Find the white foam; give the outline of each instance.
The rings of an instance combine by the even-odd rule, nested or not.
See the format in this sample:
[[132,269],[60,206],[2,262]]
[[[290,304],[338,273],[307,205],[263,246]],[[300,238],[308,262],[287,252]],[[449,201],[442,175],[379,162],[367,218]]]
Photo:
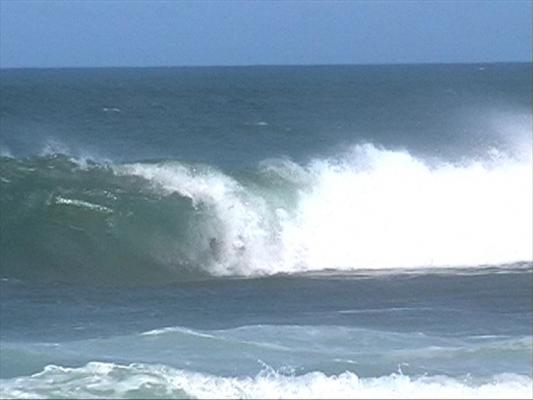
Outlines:
[[530,162],[520,162],[507,159],[495,161],[489,166],[476,161],[465,165],[442,164],[432,167],[404,152],[382,150],[368,145],[355,147],[348,156],[338,162],[317,160],[308,166],[308,172],[315,178],[312,188],[301,196],[295,218],[285,221],[283,230],[284,258],[290,266],[301,265],[303,270],[330,267],[345,269],[354,268],[385,268],[441,266],[470,266],[532,260],[532,170]]
[[284,182],[292,187],[296,201],[292,208],[273,203],[265,193],[253,192],[233,178],[214,169],[187,166],[177,163],[151,164],[135,164],[116,167],[116,173],[141,176],[165,193],[177,193],[190,199],[195,207],[208,209],[212,218],[190,235],[197,237],[198,248],[191,249],[190,259],[194,259],[194,252],[208,251],[209,238],[219,238],[216,260],[208,267],[213,274],[238,274],[249,275],[333,269],[342,270],[480,266],[533,260],[533,230],[532,221],[533,183],[531,159],[515,160],[501,153],[485,162],[473,161],[459,165],[447,163],[432,165],[405,152],[380,149],[372,145],[353,146],[344,156],[333,159],[317,159],[303,166],[285,160],[265,162],[260,165],[260,173]]
[[66,368],[58,366],[47,366],[43,371],[32,376],[0,380],[0,396],[4,398],[124,398],[134,396],[148,398],[288,398],[531,398],[533,383],[531,377],[509,374],[497,375],[488,380],[476,383],[471,380],[453,378],[445,376],[425,376],[416,378],[399,374],[370,378],[359,378],[355,373],[347,372],[336,375],[327,375],[321,372],[312,372],[299,376],[281,374],[268,368],[254,377],[224,377],[183,370],[174,369],[166,366],[141,364],[119,365],[111,363],[92,362],[83,367],[77,368]]

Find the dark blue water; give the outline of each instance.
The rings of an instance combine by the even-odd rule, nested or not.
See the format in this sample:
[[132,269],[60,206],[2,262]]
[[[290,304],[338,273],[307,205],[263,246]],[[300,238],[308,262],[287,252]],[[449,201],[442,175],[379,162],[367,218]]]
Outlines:
[[491,64],[487,65],[449,65],[281,67],[203,68],[9,70],[1,71],[3,146],[15,155],[37,154],[48,146],[50,151],[67,150],[71,153],[108,157],[115,161],[168,158],[203,162],[213,165],[252,165],[266,158],[284,155],[300,160],[319,154],[328,154],[345,146],[364,141],[433,155],[440,154],[453,158],[455,152],[479,154],[492,144],[501,142],[501,128],[493,123],[503,114],[527,113],[531,102],[530,64]]

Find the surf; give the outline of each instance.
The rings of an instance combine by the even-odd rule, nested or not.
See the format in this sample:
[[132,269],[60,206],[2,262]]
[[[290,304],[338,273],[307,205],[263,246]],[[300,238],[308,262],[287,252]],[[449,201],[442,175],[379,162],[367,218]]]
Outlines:
[[530,398],[532,383],[531,378],[522,375],[508,374],[497,375],[486,381],[476,382],[471,379],[458,379],[445,376],[432,376],[410,377],[399,372],[391,375],[372,378],[359,378],[355,373],[345,372],[335,375],[329,375],[316,371],[301,375],[287,374],[265,366],[264,370],[254,377],[228,377],[205,374],[188,370],[175,369],[167,366],[138,363],[126,365],[101,362],[90,362],[84,366],[75,368],[52,365],[45,367],[43,371],[28,377],[1,380],[0,394],[4,397],[15,397],[36,398],[45,397],[124,398],[139,397],[162,398],[329,398],[404,398],[407,392],[410,398],[429,398],[437,392],[441,398]]
[[[2,275],[6,277],[66,279],[151,281],[188,279],[210,276],[253,276],[333,270],[339,271],[470,267],[532,262],[532,173],[530,157],[515,158],[493,150],[483,159],[470,159],[454,163],[436,159],[421,159],[404,150],[391,150],[371,144],[359,144],[333,156],[313,158],[306,163],[297,163],[289,159],[267,159],[248,170],[224,170],[210,165],[171,160],[117,164],[109,162],[79,162],[67,156],[55,154],[21,159],[4,157],[0,159],[3,247]],[[28,237],[40,258],[36,260],[26,253],[19,239],[22,235]],[[71,272],[58,273],[67,264]]]

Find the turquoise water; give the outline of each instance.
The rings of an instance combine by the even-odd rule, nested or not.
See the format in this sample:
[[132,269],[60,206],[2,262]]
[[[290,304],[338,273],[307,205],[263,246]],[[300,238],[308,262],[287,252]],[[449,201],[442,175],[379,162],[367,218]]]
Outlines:
[[532,389],[532,251],[531,64],[470,65],[117,69],[1,70],[0,213],[0,392],[3,397],[177,397],[239,397],[244,398],[315,397],[529,397]]

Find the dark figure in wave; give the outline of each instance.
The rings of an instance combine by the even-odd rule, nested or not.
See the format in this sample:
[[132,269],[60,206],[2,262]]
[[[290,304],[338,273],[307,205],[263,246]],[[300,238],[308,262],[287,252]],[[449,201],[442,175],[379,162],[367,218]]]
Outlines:
[[[209,245],[213,258],[216,262],[220,262],[222,258],[223,252],[223,241],[219,240],[213,236],[209,241]],[[232,245],[237,255],[242,255],[246,249],[242,236],[238,234],[238,241]]]

